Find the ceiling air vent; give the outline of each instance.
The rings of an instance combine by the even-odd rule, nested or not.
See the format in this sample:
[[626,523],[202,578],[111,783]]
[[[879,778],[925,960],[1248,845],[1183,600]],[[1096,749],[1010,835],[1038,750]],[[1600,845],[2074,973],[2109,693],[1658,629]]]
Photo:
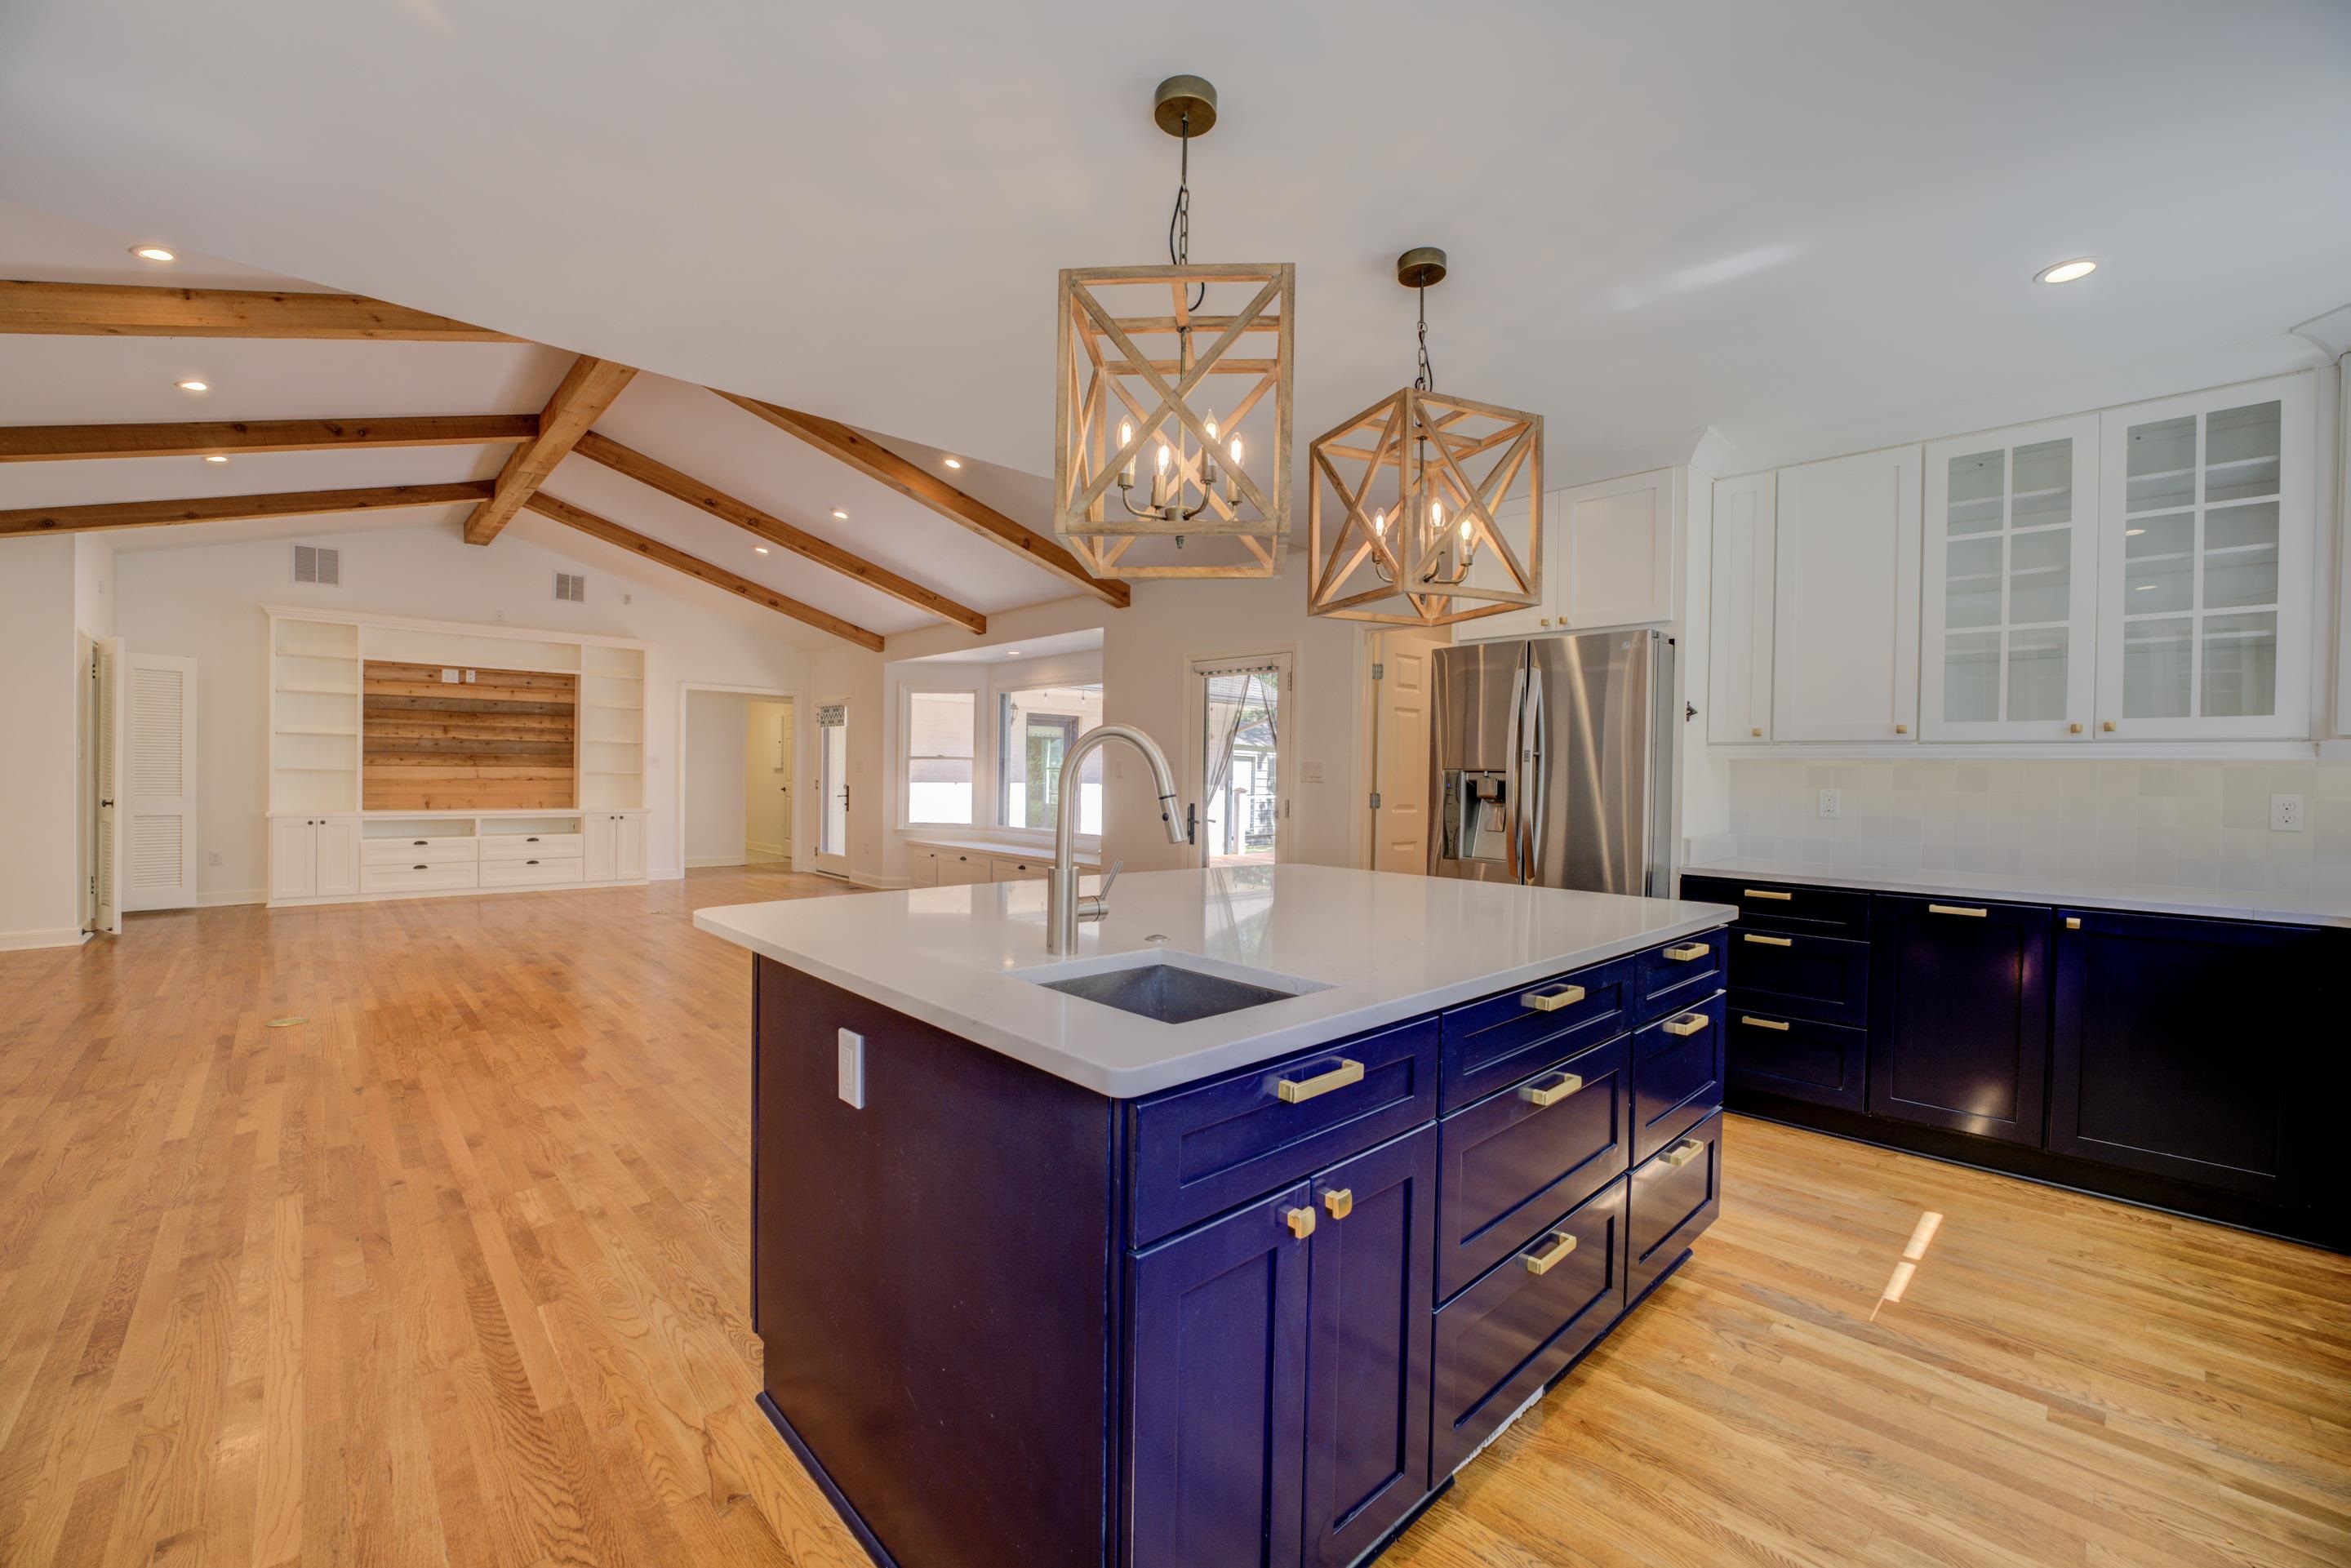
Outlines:
[[556,576],[555,597],[558,601],[572,602],[585,602],[585,581],[584,575],[558,572]]
[[335,586],[340,584],[340,552],[338,549],[298,544],[293,547],[293,578],[295,582]]

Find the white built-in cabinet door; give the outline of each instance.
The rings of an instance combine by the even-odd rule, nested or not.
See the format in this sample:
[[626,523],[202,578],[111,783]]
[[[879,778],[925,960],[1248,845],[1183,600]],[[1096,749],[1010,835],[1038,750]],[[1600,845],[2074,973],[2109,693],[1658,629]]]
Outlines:
[[1708,738],[1713,744],[1757,744],[1771,740],[1776,474],[1769,472],[1718,481],[1713,486],[1709,581]]
[[[1544,530],[1540,561],[1533,570],[1541,596],[1538,602],[1458,623],[1454,629],[1457,641],[1468,642],[1553,634],[1565,624],[1556,601],[1557,562],[1563,542],[1558,518],[1563,492],[1553,491],[1541,497]],[[1526,495],[1510,496],[1495,506],[1495,519],[1507,538],[1521,538],[1530,502]]]
[[197,901],[197,821],[196,664],[190,658],[131,653],[123,656],[124,751],[117,762],[121,791],[122,909],[146,910],[190,907]]
[[1917,736],[1922,448],[1912,445],[1781,469],[1776,489],[1772,737],[1776,741],[1890,741]]
[[647,873],[646,823],[643,813],[622,813],[617,817],[614,862],[616,881],[643,880]]
[[609,882],[616,879],[619,815],[608,812],[584,813],[581,820],[583,844],[583,880],[589,882]]
[[269,847],[269,895],[272,900],[307,898],[318,895],[317,818],[271,818]]
[[322,897],[355,896],[360,891],[360,842],[359,820],[350,818],[320,818],[315,830],[316,893]]
[[1925,450],[1920,733],[1929,740],[2088,741],[2094,734],[2100,459],[2098,416],[2089,415],[1932,443]]
[[1670,468],[1569,489],[1559,494],[1549,543],[1559,548],[1546,555],[1554,617],[1563,615],[1566,627],[1576,631],[1678,621],[1675,597],[1676,543],[1686,470]]
[[2108,411],[2101,418],[2103,497],[2100,532],[2097,707],[2100,737],[2119,740],[2301,738],[2308,734],[2309,642],[2314,582],[2314,394],[2312,376],[2304,373]]

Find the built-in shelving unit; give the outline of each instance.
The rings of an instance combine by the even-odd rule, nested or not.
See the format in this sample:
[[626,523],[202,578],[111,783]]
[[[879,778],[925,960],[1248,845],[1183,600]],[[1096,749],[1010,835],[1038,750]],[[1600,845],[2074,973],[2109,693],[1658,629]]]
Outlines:
[[274,812],[352,812],[360,806],[360,628],[357,624],[273,617],[271,627],[271,807]]

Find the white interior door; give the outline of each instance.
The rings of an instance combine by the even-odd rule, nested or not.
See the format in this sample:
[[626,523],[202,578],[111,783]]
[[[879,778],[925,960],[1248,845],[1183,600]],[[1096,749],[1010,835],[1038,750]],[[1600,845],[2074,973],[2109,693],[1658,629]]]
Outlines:
[[1434,651],[1448,643],[1445,633],[1400,629],[1373,637],[1374,708],[1373,841],[1372,869],[1422,875],[1427,873],[1432,779],[1430,712]]
[[120,908],[133,910],[191,907],[197,899],[197,774],[195,660],[168,655],[126,654],[120,660],[125,673],[118,700],[124,709],[124,746],[118,757],[123,873]]
[[95,770],[98,802],[94,871],[96,895],[95,929],[107,934],[121,934],[123,860],[121,832],[124,813],[120,807],[120,760],[124,754],[127,706],[123,688],[126,676],[123,640],[107,637],[96,643],[95,710]]

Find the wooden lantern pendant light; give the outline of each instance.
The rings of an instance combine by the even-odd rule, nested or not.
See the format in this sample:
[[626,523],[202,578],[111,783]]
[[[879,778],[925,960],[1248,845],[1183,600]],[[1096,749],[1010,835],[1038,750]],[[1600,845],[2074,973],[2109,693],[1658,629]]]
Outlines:
[[1294,266],[1195,264],[1188,259],[1188,145],[1217,121],[1216,89],[1198,76],[1176,76],[1159,84],[1152,110],[1155,124],[1182,141],[1179,185],[1169,229],[1169,265],[1061,270],[1056,357],[1055,530],[1091,573],[1120,579],[1270,577],[1289,530]]
[[1310,444],[1310,549],[1317,570],[1309,591],[1310,614],[1394,624],[1445,625],[1538,603],[1541,575],[1543,421],[1538,414],[1437,392],[1426,347],[1426,291],[1447,275],[1445,252],[1422,246],[1397,258],[1396,279],[1420,295],[1416,381]]

